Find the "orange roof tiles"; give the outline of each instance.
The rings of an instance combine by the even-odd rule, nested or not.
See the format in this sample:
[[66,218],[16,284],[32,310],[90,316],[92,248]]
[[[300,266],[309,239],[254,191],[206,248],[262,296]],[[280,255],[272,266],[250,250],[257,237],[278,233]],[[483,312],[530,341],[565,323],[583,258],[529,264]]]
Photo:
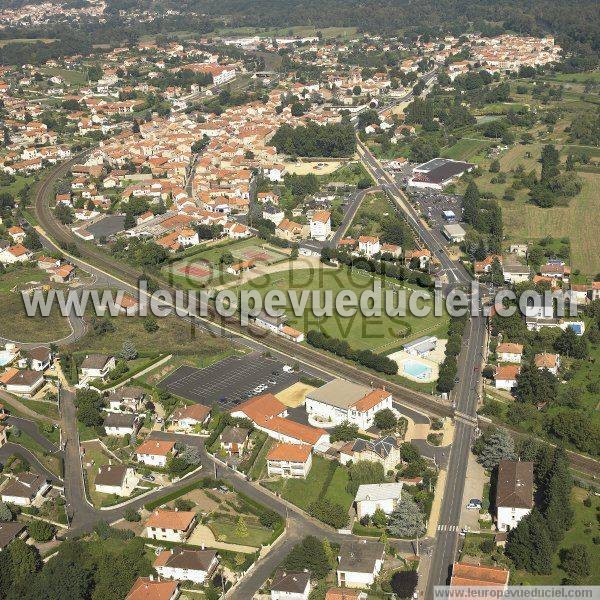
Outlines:
[[284,404],[279,401],[273,394],[270,393],[258,396],[249,399],[236,407],[230,412],[236,412],[241,411],[251,420],[258,424],[262,424],[267,419],[284,412],[286,408]]
[[363,412],[367,411],[372,408],[391,395],[390,393],[382,389],[375,389],[370,392],[357,402],[356,402],[354,406],[358,411]]
[[139,455],[143,454],[148,455],[156,455],[165,456],[172,451],[176,443],[172,441],[160,440],[146,440],[137,448],[136,453]]
[[170,600],[175,594],[179,584],[177,581],[154,581],[146,577],[138,577],[125,600]]
[[458,563],[454,562],[450,587],[463,586],[495,586],[502,587],[507,585],[510,572],[508,570],[497,567],[491,567]]
[[307,461],[311,453],[311,446],[303,444],[280,443],[273,447],[269,452],[267,456],[267,460],[278,461],[286,461],[304,463]]
[[151,527],[174,530],[181,531],[186,531],[195,519],[195,513],[191,511],[169,510],[163,509],[158,509],[149,516],[145,524],[146,527]]

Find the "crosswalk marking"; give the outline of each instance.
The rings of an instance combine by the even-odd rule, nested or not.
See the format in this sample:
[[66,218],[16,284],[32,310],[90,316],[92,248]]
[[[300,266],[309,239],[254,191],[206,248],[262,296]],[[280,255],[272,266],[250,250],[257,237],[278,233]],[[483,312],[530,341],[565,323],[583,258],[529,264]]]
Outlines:
[[449,531],[456,532],[460,529],[458,525],[448,525],[444,524],[442,525],[438,525],[437,531]]

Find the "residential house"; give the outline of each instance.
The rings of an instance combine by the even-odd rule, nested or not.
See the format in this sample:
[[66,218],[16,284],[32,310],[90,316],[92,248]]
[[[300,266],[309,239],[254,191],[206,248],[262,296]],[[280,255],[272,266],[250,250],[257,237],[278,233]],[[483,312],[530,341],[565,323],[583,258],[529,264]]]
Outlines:
[[453,563],[450,587],[462,587],[485,588],[496,587],[499,589],[507,589],[510,572],[506,569],[493,566],[487,566],[463,563]]
[[126,600],[175,600],[180,596],[179,587],[179,582],[175,581],[155,581],[152,576],[149,577],[138,577],[125,599]]
[[116,357],[102,354],[90,354],[85,356],[80,368],[82,377],[87,380],[96,379],[104,380],[110,371],[116,367]]
[[496,493],[497,523],[498,531],[508,531],[516,527],[522,518],[531,512],[534,505],[533,500],[533,462],[501,460],[498,466],[498,475]]
[[421,270],[425,270],[428,266],[432,258],[431,252],[427,249],[422,249],[418,250],[406,250],[404,258],[405,264],[409,265],[415,264]]
[[128,294],[124,294],[120,299],[118,297],[115,302],[118,307],[119,312],[128,316],[133,316],[137,314],[139,310],[139,302],[132,296]]
[[292,242],[304,239],[307,235],[307,227],[291,220],[287,219],[283,219],[278,225],[275,230],[275,235],[280,238]]
[[540,267],[540,275],[554,279],[568,280],[570,275],[571,271],[570,267],[566,265],[563,261],[553,260]]
[[380,242],[378,237],[372,236],[360,236],[358,239],[358,252],[368,257],[372,257],[377,254],[381,251],[381,247]]
[[325,241],[331,233],[331,225],[330,212],[326,211],[316,211],[309,220],[310,232],[311,238],[321,241]]
[[311,391],[307,394],[305,404],[308,414],[324,421],[338,424],[347,421],[358,426],[361,430],[366,430],[373,426],[375,414],[379,411],[388,408],[392,409],[392,394],[382,389],[375,389],[364,386],[342,379],[335,379],[322,386]]
[[285,214],[283,210],[277,206],[268,203],[263,206],[262,215],[263,219],[269,220],[274,223],[276,227],[284,220]]
[[375,440],[367,440],[360,438],[346,443],[340,450],[339,460],[341,464],[345,465],[349,462],[363,461],[378,462],[382,464],[385,472],[394,469],[396,465],[400,463],[400,448],[395,436],[386,436]]
[[219,436],[220,446],[225,452],[230,455],[234,454],[239,455],[243,454],[245,448],[248,442],[249,430],[245,428],[228,425],[223,430]]
[[306,444],[300,444],[280,443],[271,448],[267,455],[267,468],[269,477],[276,476],[287,478],[306,478],[312,465],[312,447]]
[[97,492],[125,497],[129,497],[137,485],[139,481],[134,469],[125,465],[101,465],[94,481],[94,485]]
[[158,509],[148,517],[145,523],[145,537],[152,539],[174,542],[184,542],[190,535],[196,523],[196,514],[192,511],[186,511],[162,509]]
[[308,600],[311,591],[310,574],[308,571],[298,572],[290,572],[282,570],[278,570],[275,574],[271,586],[271,600]]
[[108,398],[109,408],[111,412],[140,412],[143,408],[143,403],[145,396],[145,390],[138,386],[124,386],[111,392]]
[[171,423],[179,429],[190,430],[197,426],[201,426],[205,424],[210,420],[211,408],[197,403],[191,405],[179,408],[174,411],[171,417]]
[[212,576],[219,564],[216,551],[211,549],[203,549],[176,548],[163,550],[157,557],[153,565],[160,577],[171,580],[187,581],[191,581],[198,584],[203,584]]
[[28,369],[24,369],[20,370],[15,368],[11,368],[0,377],[0,384],[4,384],[7,392],[24,397],[32,397],[44,386],[44,377],[42,372]]
[[552,373],[556,376],[558,374],[558,370],[560,366],[560,356],[557,354],[543,352],[545,353],[536,354],[534,357],[534,363],[537,368],[541,370],[546,369]]
[[505,283],[512,284],[517,284],[523,282],[529,281],[531,274],[530,270],[528,266],[515,263],[507,264],[509,263],[503,265],[502,269]]
[[117,437],[122,437],[126,435],[132,436],[136,434],[140,424],[138,416],[134,413],[122,412],[106,412],[104,420],[104,428],[108,436]]
[[26,262],[32,260],[33,256],[32,252],[31,252],[21,244],[18,244],[13,246],[8,246],[1,250],[0,251],[0,263],[5,264],[12,264]]
[[138,461],[150,466],[154,466],[164,468],[167,463],[167,459],[172,455],[176,453],[175,446],[175,442],[164,440],[148,439],[139,446],[136,451],[136,456]]
[[7,231],[14,244],[20,244],[24,241],[26,236],[26,232],[22,228],[18,226],[12,226],[7,229]]
[[520,364],[522,359],[523,349],[523,344],[511,343],[505,342],[507,343],[502,343],[497,346],[496,351],[498,362],[503,363],[515,363]]
[[517,365],[497,365],[494,379],[495,381],[495,388],[510,391],[517,385],[517,377],[520,371],[520,367]]
[[385,548],[384,544],[379,542],[373,542],[361,539],[342,542],[339,552],[337,570],[336,568],[338,585],[353,588],[366,588],[373,584],[376,578],[381,571],[383,565]]
[[502,267],[503,259],[501,255],[494,254],[487,256],[484,260],[474,262],[474,272],[476,279],[483,275],[491,273],[493,264],[497,261]]
[[572,283],[568,292],[569,297],[571,302],[575,303],[580,306],[583,306],[589,303],[590,298],[589,297],[590,287],[586,284],[574,284]]
[[386,514],[390,514],[396,507],[400,500],[403,485],[402,481],[393,483],[369,484],[360,485],[355,496],[355,501],[357,516],[360,519],[366,516],[373,515],[378,508]]
[[8,479],[1,491],[1,497],[3,502],[11,503],[20,506],[31,506],[42,498],[51,487],[45,476],[32,472],[25,472],[14,475]]
[[226,272],[235,276],[238,276],[245,272],[255,268],[256,265],[254,260],[250,259],[249,260],[241,261],[230,265],[226,267]]
[[52,357],[49,348],[43,346],[39,346],[26,351],[25,355],[29,362],[31,370],[43,372],[50,367]]
[[27,535],[26,523],[15,521],[10,521],[8,522],[0,522],[0,551],[4,550],[10,543],[16,539],[25,539]]

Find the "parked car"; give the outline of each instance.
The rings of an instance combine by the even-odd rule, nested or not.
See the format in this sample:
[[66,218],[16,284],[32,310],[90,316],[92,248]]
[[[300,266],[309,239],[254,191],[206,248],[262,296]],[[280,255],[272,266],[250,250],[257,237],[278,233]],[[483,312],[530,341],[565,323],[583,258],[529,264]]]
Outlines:
[[289,365],[284,365],[283,367],[283,371],[287,373],[292,373],[294,368]]
[[466,508],[470,510],[474,509],[478,510],[482,508],[482,504],[481,500],[477,499],[470,499],[466,507]]

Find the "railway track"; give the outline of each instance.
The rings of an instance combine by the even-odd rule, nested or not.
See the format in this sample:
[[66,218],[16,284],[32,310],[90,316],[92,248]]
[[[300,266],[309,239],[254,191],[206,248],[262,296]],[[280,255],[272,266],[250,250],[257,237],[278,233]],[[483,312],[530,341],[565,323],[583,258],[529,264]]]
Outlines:
[[[209,305],[209,318],[185,317],[187,321],[207,330],[207,324],[239,337],[248,338],[262,345],[266,352],[270,349],[284,354],[293,359],[301,361],[337,376],[343,377],[365,385],[382,387],[391,392],[397,401],[437,417],[454,417],[454,410],[448,405],[435,397],[409,389],[370,372],[365,371],[334,357],[265,332],[262,328],[242,327],[237,319],[220,317]],[[34,210],[40,226],[53,240],[61,245],[74,244],[77,248],[82,259],[87,259],[91,265],[120,280],[127,285],[137,290],[138,280],[148,275],[140,270],[112,258],[81,240],[67,227],[56,220],[49,206],[50,194],[53,190],[54,182],[65,174],[73,164],[87,154],[83,153],[56,167],[38,186],[35,191]],[[598,461],[573,452],[567,451],[573,468],[595,477],[600,476],[600,467]],[[175,296],[176,288],[160,279],[161,286]],[[520,431],[501,425],[519,439],[527,436]]]

